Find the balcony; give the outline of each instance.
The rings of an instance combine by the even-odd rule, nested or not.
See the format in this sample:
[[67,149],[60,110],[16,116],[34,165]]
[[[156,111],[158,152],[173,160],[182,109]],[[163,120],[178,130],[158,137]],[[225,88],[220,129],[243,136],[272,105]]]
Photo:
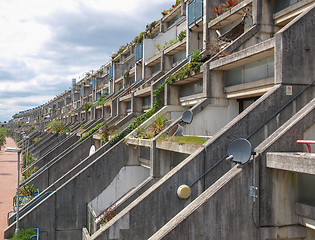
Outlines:
[[243,17],[245,13],[244,9],[246,8],[246,12],[251,12],[252,10],[252,0],[246,0],[242,2],[240,2],[240,3],[229,10],[225,12],[221,15],[212,20],[208,23],[208,28],[210,28],[216,30],[220,29],[226,26],[231,24],[237,20]]
[[314,0],[307,0],[299,1],[301,0],[296,0],[290,1],[287,0],[283,1],[276,1],[275,12],[273,16],[275,24],[275,25],[280,27],[284,26],[294,18],[301,13],[305,11],[310,7],[311,7],[314,2]]
[[140,61],[143,57],[143,43],[142,43],[138,45],[137,44],[135,51],[135,62],[136,62]]
[[[188,3],[188,25],[190,29],[195,25],[198,24],[202,21],[203,13],[203,0],[194,0]],[[201,30],[202,32],[202,27]]]

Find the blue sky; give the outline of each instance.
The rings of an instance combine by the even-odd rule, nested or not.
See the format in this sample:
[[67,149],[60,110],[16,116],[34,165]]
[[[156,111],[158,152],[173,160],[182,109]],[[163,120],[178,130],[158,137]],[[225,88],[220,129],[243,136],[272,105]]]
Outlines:
[[43,104],[71,87],[71,80],[92,69],[96,70],[109,61],[112,53],[117,51],[119,47],[133,40],[140,32],[144,30],[146,25],[162,17],[161,12],[171,7],[175,2],[170,0],[118,0],[112,1],[102,0],[0,0],[0,7],[0,121],[7,121],[16,113]]

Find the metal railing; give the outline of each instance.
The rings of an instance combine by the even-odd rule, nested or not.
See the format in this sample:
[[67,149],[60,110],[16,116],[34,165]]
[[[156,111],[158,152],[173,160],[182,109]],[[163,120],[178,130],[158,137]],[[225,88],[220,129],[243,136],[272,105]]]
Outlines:
[[202,18],[203,14],[203,0],[192,0],[188,5],[188,26],[192,24],[192,23],[196,23],[196,21]]
[[39,240],[39,228],[33,228],[32,230],[36,232],[36,234],[32,235],[30,238],[30,240],[34,239]]

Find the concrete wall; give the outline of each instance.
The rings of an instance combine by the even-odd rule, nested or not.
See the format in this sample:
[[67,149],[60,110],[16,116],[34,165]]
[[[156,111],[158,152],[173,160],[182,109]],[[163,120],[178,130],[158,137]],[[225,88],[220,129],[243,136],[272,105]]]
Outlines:
[[314,57],[315,53],[314,38],[315,40],[315,21],[314,17],[315,11],[315,4],[313,7],[293,20],[275,35],[275,53],[276,51],[275,60],[276,66],[275,71],[276,83],[297,84],[302,84],[314,82],[315,70],[315,61]]
[[[290,196],[288,204],[283,204],[286,202],[280,201],[282,202],[277,201],[280,193],[286,189],[280,188],[282,191],[277,191],[277,185],[274,184],[275,178],[279,178],[279,174],[281,177],[281,171],[275,171],[275,170],[266,168],[266,153],[280,151],[284,152],[303,151],[303,146],[296,143],[296,140],[303,138],[303,135],[306,130],[313,125],[315,117],[315,110],[314,106],[315,100],[313,100],[303,109],[302,109],[300,114],[296,115],[285,124],[272,134],[272,135],[256,148],[256,152],[262,152],[260,162],[259,160],[260,176],[259,182],[263,186],[260,190],[260,207],[265,210],[260,212],[260,223],[263,225],[287,224],[297,222],[297,217],[295,213],[295,209],[296,195],[292,194]],[[293,176],[287,176],[283,173],[282,178],[287,177],[291,182],[295,181]],[[281,207],[285,208],[286,214],[277,214],[281,210],[276,210]],[[295,218],[289,216],[295,216]],[[276,204],[269,204],[274,203]]]
[[217,106],[209,105],[201,112],[193,117],[193,123],[184,125],[184,129],[183,134],[192,135],[199,135],[212,136],[229,122],[238,115],[238,105],[230,107],[228,106]]
[[68,149],[62,157],[54,159],[43,166],[43,170],[30,181],[31,185],[32,184],[41,191],[45,189],[51,184],[53,183],[78,164],[82,161],[89,155],[89,151],[94,142],[93,137],[94,136],[90,136],[90,137],[83,141],[78,144],[72,148]]
[[137,186],[146,179],[149,175],[149,170],[143,167],[139,166],[124,166],[119,172],[114,179],[106,189],[98,196],[89,203],[89,204],[96,214],[97,216],[105,209],[109,207],[129,191]]
[[[42,191],[40,193],[38,197],[38,198],[42,198],[49,192],[54,191],[61,186],[67,181],[74,176],[84,168],[96,159],[100,157],[102,155],[110,148],[109,144],[107,144],[98,149],[93,155],[89,156],[79,163],[74,167],[57,180],[54,182],[49,184],[49,186]],[[21,209],[22,212],[24,210],[22,209],[27,207],[30,205],[34,206],[33,205],[37,198],[36,198],[31,201],[24,207]],[[10,224],[13,223],[15,215],[11,215],[11,216],[9,220]]]
[[[256,174],[260,172],[258,184],[257,178],[255,185],[258,186],[258,192],[259,197],[254,203],[249,194],[249,188],[252,184],[253,171],[252,168],[252,161],[243,166],[236,166],[229,171],[203,193],[194,201],[165,225],[155,234],[149,240],[158,239],[274,239],[278,238],[285,239],[298,239],[306,237],[306,231],[302,226],[298,226],[298,217],[295,211],[295,205],[298,200],[297,174],[290,172],[271,169],[267,169],[265,164],[266,158],[266,153],[271,150],[280,151],[294,151],[300,148],[295,142],[295,138],[304,133],[313,123],[315,115],[314,100],[288,121],[255,149],[259,154],[256,159],[259,163],[259,170],[256,165]],[[313,236],[310,232],[308,236]]]
[[66,138],[67,138],[67,135],[65,133],[53,139],[50,139],[47,143],[43,145],[36,151],[35,156],[41,157],[47,152],[52,149]]
[[73,134],[70,136],[62,142],[55,147],[49,151],[43,156],[35,161],[31,166],[31,167],[35,166],[38,169],[42,167],[57,156],[62,153],[72,145],[78,140],[78,137],[75,135],[77,134]]
[[[118,219],[129,218],[128,233],[133,239],[146,239],[173,217],[199,195],[203,191],[214,183],[231,168],[231,163],[224,161],[217,165],[214,171],[198,182],[192,187],[192,196],[186,201],[180,200],[176,195],[176,188],[182,184],[191,184],[208,169],[221,159],[224,159],[227,153],[227,148],[230,142],[239,137],[247,137],[252,133],[277,111],[281,105],[283,105],[290,100],[291,96],[286,96],[285,91],[285,87],[278,86],[273,88],[270,92],[266,94],[249,107],[242,113],[224,127],[210,140],[204,145],[205,149],[200,148],[198,151],[186,159],[167,174],[158,182],[125,209],[114,219],[94,234],[91,239],[107,239],[119,237],[119,228],[127,228]],[[264,140],[258,132],[251,138],[259,142]],[[153,208],[151,207],[152,202],[157,203],[158,207]],[[286,115],[287,119],[293,115]],[[265,111],[264,115],[258,114]]]
[[[47,238],[41,235],[41,239],[81,239],[82,236],[81,231],[82,227],[86,224],[86,204],[96,197],[111,183],[122,167],[129,164],[129,155],[126,154],[126,145],[122,141],[91,163],[61,186],[53,193],[41,204],[36,206],[29,212],[20,219],[21,226],[32,226],[36,225],[42,232],[47,232],[48,237]],[[14,230],[14,223],[5,232],[6,237],[10,236]]]
[[177,36],[176,28],[174,27],[164,33],[161,33],[160,35],[153,39],[144,39],[143,43],[144,45],[144,49],[143,56],[144,62],[146,61],[159,51],[158,50],[155,46],[159,44],[162,46],[163,46],[165,42],[169,42],[171,40],[176,40],[176,34]]

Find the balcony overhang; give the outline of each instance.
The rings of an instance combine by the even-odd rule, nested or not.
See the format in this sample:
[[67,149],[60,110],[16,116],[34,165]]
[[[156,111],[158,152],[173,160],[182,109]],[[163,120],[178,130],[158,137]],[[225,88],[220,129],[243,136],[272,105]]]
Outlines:
[[139,97],[143,97],[150,96],[151,94],[151,86],[144,88],[136,91],[134,94],[134,96]]
[[116,80],[115,79],[115,83],[118,83],[123,82],[123,76],[121,77]]
[[274,14],[273,17],[275,25],[280,27],[284,26],[288,23],[298,15],[305,11],[310,7],[311,7],[314,2],[314,0],[303,0],[292,5]]
[[227,70],[231,69],[248,64],[249,63],[263,59],[274,55],[274,40],[273,38],[255,45],[240,51],[224,57],[220,59],[210,62],[210,70]]
[[181,4],[180,4],[174,8],[170,13],[163,17],[161,21],[163,22],[167,22],[166,23],[170,21],[181,12]]
[[165,48],[164,54],[167,55],[173,55],[181,51],[186,49],[186,39],[185,39],[182,41],[178,42],[166,49]]
[[153,66],[161,62],[162,53],[160,51],[159,53],[153,56],[149,59],[147,61],[145,64],[145,66]]
[[131,101],[131,93],[128,94],[119,98],[119,101],[123,102],[127,102]]
[[193,23],[189,25],[189,30],[192,31],[199,32],[203,32],[203,21],[202,17],[200,18]]
[[181,80],[177,81],[174,82],[173,85],[183,85],[188,84],[188,83],[197,81],[203,79],[203,73],[201,68],[199,73],[198,71],[198,73],[193,75]]
[[240,18],[245,14],[245,11],[243,9],[246,8],[247,10],[246,9],[247,12],[251,12],[252,10],[252,0],[244,0],[237,5],[232,8],[228,11],[217,17],[208,23],[208,28],[214,29],[215,30],[220,29],[230,24]]
[[274,85],[274,78],[266,78],[268,79],[264,79],[260,80],[232,86],[228,87],[225,87],[225,92],[228,99],[235,99],[248,98],[253,97],[260,96],[269,91]]
[[289,153],[279,152],[274,152],[272,153],[267,153],[267,167],[270,168],[287,171],[295,172],[299,173],[315,175],[315,153],[311,153],[293,152]]

